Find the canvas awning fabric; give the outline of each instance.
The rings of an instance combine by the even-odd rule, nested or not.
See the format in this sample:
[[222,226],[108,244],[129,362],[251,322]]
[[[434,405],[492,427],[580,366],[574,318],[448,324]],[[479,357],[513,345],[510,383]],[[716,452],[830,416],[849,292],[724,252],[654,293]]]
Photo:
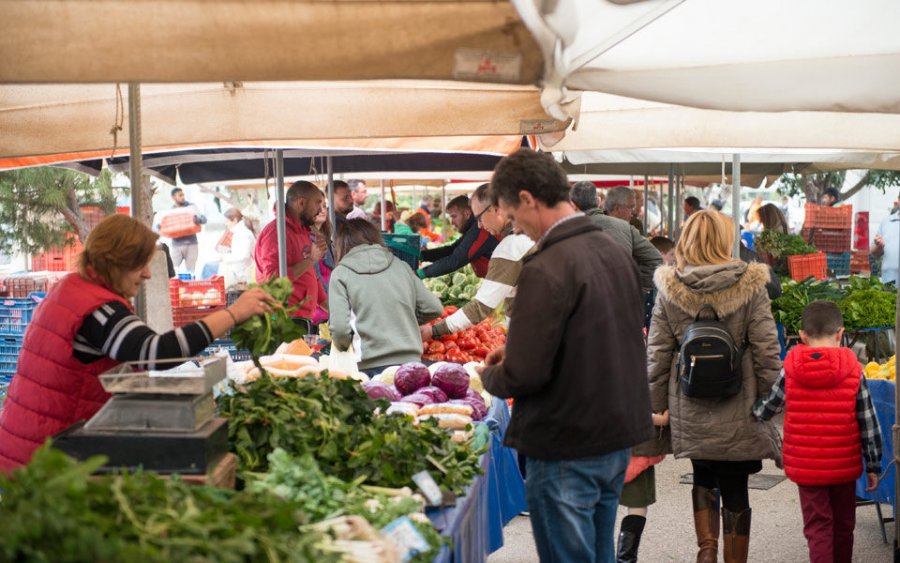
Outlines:
[[507,0],[248,0],[241,1],[193,0],[0,0],[0,83],[192,82],[297,80],[324,81],[387,79],[471,80],[516,84],[537,84],[542,64],[540,49]]
[[544,58],[544,103],[550,114],[560,117],[566,112],[556,104],[566,99],[567,90],[595,91],[686,106],[737,111],[810,111],[900,113],[900,34],[896,33],[900,4],[894,0],[851,2],[844,0],[753,0],[645,0],[634,2],[614,2],[599,0],[513,0],[521,17],[540,43]]
[[[266,82],[262,83],[150,84],[141,87],[142,146],[144,152],[228,145],[241,146],[398,149],[405,151],[453,151],[497,152],[497,142],[484,136],[508,136],[498,142],[515,145],[521,135],[564,130],[566,123],[550,120],[541,108],[538,88],[452,82],[383,81],[347,83]],[[0,169],[92,159],[128,150],[128,121],[119,86],[112,84],[87,85],[0,85]]]

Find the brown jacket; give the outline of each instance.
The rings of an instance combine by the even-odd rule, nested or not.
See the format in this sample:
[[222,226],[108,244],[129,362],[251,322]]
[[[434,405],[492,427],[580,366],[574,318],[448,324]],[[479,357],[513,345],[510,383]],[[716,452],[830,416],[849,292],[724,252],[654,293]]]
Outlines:
[[527,456],[544,460],[570,460],[596,456],[631,447],[652,437],[642,325],[642,300],[638,272],[630,255],[587,217],[575,217],[560,224],[549,232],[534,253],[526,257],[518,282],[514,314],[511,319],[504,363],[488,367],[483,374],[484,387],[496,396],[516,399],[506,437],[506,443]]
[[[737,461],[771,458],[780,461],[781,440],[773,424],[756,422],[751,415],[751,408],[757,398],[767,395],[782,367],[776,329],[766,288],[770,272],[765,264],[733,262],[719,265],[687,268],[682,273],[670,266],[658,269],[655,276],[658,294],[649,334],[648,351],[648,373],[653,411],[669,409],[673,453],[679,458]],[[712,306],[737,343],[748,342],[743,357],[743,386],[740,394],[727,399],[695,399],[682,395],[677,380],[676,364],[679,344],[684,332],[704,303]]]

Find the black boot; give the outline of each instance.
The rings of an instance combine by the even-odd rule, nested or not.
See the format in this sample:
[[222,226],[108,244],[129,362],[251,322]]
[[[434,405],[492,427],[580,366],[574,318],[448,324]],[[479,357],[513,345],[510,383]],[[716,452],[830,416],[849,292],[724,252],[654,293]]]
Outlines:
[[645,517],[637,515],[627,515],[622,521],[618,541],[616,563],[636,563],[638,550],[641,537],[646,521]]

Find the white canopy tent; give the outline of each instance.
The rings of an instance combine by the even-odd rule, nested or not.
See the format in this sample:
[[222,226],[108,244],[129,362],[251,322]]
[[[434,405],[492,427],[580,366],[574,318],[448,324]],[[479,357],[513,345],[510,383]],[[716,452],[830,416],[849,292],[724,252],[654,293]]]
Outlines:
[[752,2],[737,0],[647,0],[635,1],[561,0],[553,3],[536,0],[513,0],[520,16],[540,43],[544,58],[544,103],[550,114],[560,118],[566,111],[557,104],[567,99],[567,90],[596,91],[693,107],[746,111],[819,111],[900,113],[900,38],[895,29],[900,17],[900,4],[894,0],[851,2],[844,0],[759,0]]

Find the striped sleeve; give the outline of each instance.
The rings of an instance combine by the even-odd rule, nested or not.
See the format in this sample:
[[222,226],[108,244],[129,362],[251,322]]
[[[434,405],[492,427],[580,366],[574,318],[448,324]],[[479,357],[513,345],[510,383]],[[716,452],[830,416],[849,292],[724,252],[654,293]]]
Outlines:
[[109,302],[101,306],[87,317],[76,335],[73,345],[75,357],[86,364],[107,357],[120,361],[141,361],[144,369],[155,369],[154,361],[194,356],[208,346],[213,341],[213,335],[202,320],[159,335],[131,311],[125,304],[118,302]]
[[502,303],[513,295],[522,266],[522,258],[534,245],[533,241],[524,235],[511,235],[503,238],[496,248],[490,260],[487,274],[473,300],[468,303],[451,316],[436,324],[435,333],[441,335],[460,331],[479,323],[490,315]]

